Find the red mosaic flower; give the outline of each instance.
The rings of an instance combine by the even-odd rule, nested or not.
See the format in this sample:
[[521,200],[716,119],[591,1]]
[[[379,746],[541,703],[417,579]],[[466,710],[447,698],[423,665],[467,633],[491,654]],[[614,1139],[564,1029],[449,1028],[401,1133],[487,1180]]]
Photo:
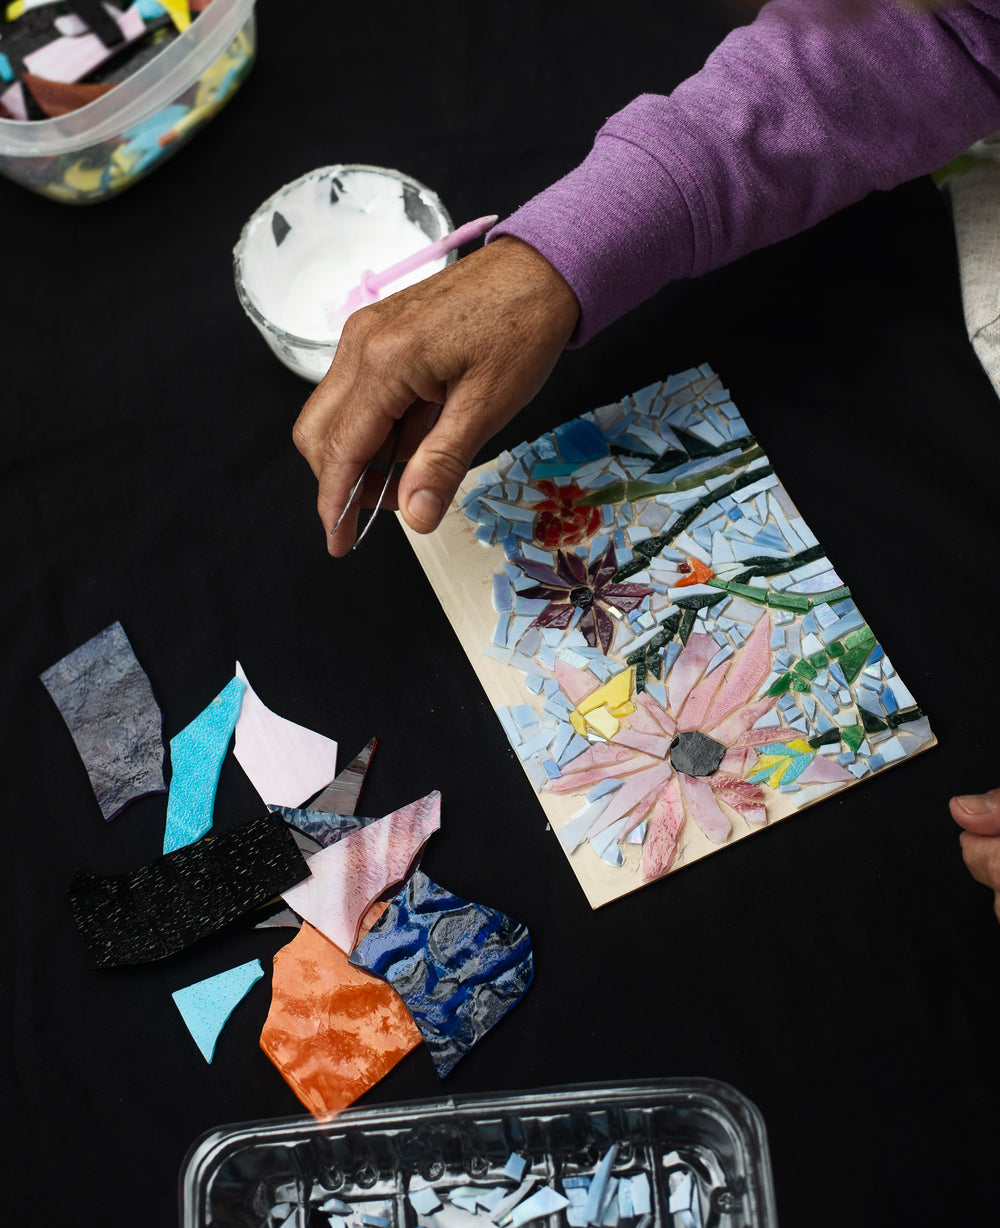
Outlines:
[[575,501],[585,494],[575,483],[560,487],[554,482],[544,479],[537,482],[535,487],[548,497],[534,506],[538,514],[534,527],[534,540],[545,548],[552,549],[566,545],[575,545],[595,534],[601,525],[601,516],[598,507],[574,506]]

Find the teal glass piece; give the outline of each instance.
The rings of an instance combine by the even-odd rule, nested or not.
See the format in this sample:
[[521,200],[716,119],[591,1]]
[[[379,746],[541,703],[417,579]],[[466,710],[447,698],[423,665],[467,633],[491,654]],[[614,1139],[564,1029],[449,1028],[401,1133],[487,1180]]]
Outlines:
[[607,455],[607,443],[602,432],[596,424],[581,418],[577,418],[558,427],[552,432],[563,461],[582,463],[598,459]]
[[201,839],[211,827],[219,772],[238,718],[245,686],[239,678],[234,677],[219,695],[188,725],[170,740],[171,773],[163,847],[163,852],[168,853]]
[[174,992],[172,996],[192,1036],[206,1060],[211,1063],[219,1035],[234,1009],[264,973],[260,960],[255,959]]

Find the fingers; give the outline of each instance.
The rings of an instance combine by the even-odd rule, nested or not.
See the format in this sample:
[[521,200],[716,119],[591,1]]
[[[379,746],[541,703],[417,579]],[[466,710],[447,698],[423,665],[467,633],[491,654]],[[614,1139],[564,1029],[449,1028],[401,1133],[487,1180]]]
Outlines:
[[950,812],[954,820],[967,831],[983,837],[1000,836],[1000,789],[994,789],[985,793],[953,797],[949,803]]

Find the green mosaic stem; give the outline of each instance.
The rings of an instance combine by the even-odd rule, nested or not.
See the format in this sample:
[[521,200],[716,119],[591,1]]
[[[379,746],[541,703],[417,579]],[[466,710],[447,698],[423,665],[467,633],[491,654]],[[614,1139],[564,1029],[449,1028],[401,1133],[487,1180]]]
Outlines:
[[[765,456],[763,450],[756,443],[738,456],[711,469],[667,482],[651,482],[640,479],[629,479],[609,484],[576,501],[573,506],[584,507],[595,507],[653,497],[657,495],[682,493],[686,490],[693,489],[716,477],[731,473],[751,462]],[[731,484],[727,483],[711,493],[707,506],[739,487],[735,486],[730,490],[725,489]],[[753,482],[772,471],[768,466],[754,471]]]

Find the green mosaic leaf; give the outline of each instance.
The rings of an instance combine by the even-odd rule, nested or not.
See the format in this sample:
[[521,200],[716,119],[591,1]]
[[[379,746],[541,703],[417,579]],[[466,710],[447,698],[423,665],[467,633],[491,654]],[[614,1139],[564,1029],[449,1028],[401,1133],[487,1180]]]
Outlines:
[[829,745],[840,742],[841,731],[837,728],[833,728],[822,733],[816,735],[808,740],[809,745],[815,749],[825,745]]
[[858,725],[855,725],[841,728],[841,735],[845,744],[852,753],[856,753],[864,740],[865,736],[865,732],[862,726]]
[[788,691],[792,682],[792,678],[791,674],[786,672],[773,683],[771,684],[766,693],[769,696],[778,696]]
[[810,681],[816,678],[818,671],[816,667],[807,659],[800,659],[793,667],[794,673]]

